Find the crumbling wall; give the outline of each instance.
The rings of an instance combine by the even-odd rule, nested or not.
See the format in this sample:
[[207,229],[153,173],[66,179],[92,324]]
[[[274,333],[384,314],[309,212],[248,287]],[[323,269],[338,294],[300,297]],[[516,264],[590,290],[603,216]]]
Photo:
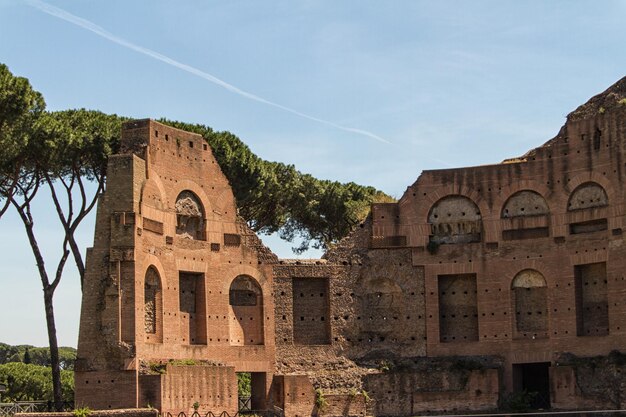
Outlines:
[[447,357],[449,358],[415,358],[411,360],[402,360],[390,365],[388,370],[367,375],[364,379],[364,387],[367,393],[374,401],[374,415],[410,416],[426,412],[451,412],[471,410],[476,411],[497,410],[500,388],[499,370],[502,363],[496,358],[483,357],[479,358]]
[[626,405],[626,355],[616,350],[605,356],[583,357],[567,353],[559,354],[555,362],[556,366],[551,369],[551,390],[554,394],[552,404],[554,408],[570,409],[574,408],[621,409]]

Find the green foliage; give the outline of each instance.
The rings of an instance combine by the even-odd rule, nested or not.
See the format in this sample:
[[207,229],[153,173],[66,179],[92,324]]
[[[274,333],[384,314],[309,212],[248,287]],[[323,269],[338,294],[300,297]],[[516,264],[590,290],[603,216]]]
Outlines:
[[371,397],[370,397],[368,392],[364,390],[362,390],[361,393],[363,396],[366,403],[369,403],[371,401]]
[[21,149],[29,143],[38,119],[45,110],[45,101],[40,93],[32,89],[28,79],[14,76],[5,64],[0,64],[0,161],[2,168],[7,168],[6,164],[12,161],[15,162],[13,158],[20,153]]
[[248,221],[250,226],[254,231],[265,234],[278,232],[280,237],[288,241],[301,237],[302,243],[298,248],[294,248],[294,252],[302,252],[310,246],[317,248],[328,248],[345,236],[368,215],[371,203],[395,201],[390,197],[372,187],[367,187],[352,183],[343,184],[335,181],[317,179],[310,175],[297,171],[293,165],[265,161],[257,156],[236,136],[228,132],[214,132],[210,127],[198,124],[190,124],[162,119],[161,122],[171,126],[200,134],[207,140],[219,165],[230,182],[239,208],[239,214]]
[[30,364],[31,363],[31,359],[30,354],[28,348],[27,348],[24,354],[24,356],[22,362],[26,364]]
[[626,98],[622,98],[624,99],[620,99],[618,102],[619,105],[626,105]]
[[386,360],[381,360],[378,365],[378,369],[383,372],[387,372],[393,369],[395,367],[394,366],[393,362]]
[[91,413],[92,410],[88,407],[80,407],[82,408],[77,408],[73,410],[73,416],[76,417],[89,417]]
[[199,402],[197,401],[195,401],[192,406],[195,412],[197,412],[200,406]]
[[[14,346],[2,343],[0,343],[0,364],[3,364],[11,362],[25,362],[26,351],[28,351],[31,363],[36,365],[45,366],[50,366],[50,351],[48,347],[35,347],[28,345],[20,345]],[[69,347],[60,347],[59,352],[60,368],[66,370],[73,370],[77,352],[75,348]]]
[[601,114],[604,114],[606,110],[604,107],[600,107],[598,111],[600,115]]
[[249,397],[251,394],[251,374],[244,372],[242,373],[237,373],[238,383],[238,397]]
[[325,409],[327,407],[328,403],[321,388],[317,388],[315,391],[315,396],[316,394],[315,400],[315,404],[316,406],[320,411]]
[[519,392],[515,392],[511,393],[504,398],[501,403],[501,409],[506,411],[517,412],[529,412],[532,408],[532,404],[535,398],[539,394],[536,392],[529,392],[525,390]]
[[[296,170],[294,166],[263,160],[257,156],[236,136],[228,132],[216,132],[206,125],[190,124],[162,119],[163,123],[202,135],[212,148],[215,157],[231,185],[242,217],[247,220],[254,231],[265,234],[278,232],[281,238],[292,241],[300,237],[302,244],[293,251],[302,252],[311,246],[326,249],[344,237],[367,216],[371,202],[393,202],[391,197],[373,188],[351,183],[344,184],[334,181],[320,180]],[[75,184],[71,178],[101,181],[106,173],[106,162],[109,156],[118,151],[121,125],[126,118],[83,109],[44,113],[45,104],[40,94],[32,89],[26,78],[14,77],[3,64],[0,68],[0,167],[0,180],[10,178],[17,166],[29,166],[29,173],[40,172],[40,182],[46,174],[52,182],[63,181],[67,184]]]
[[76,175],[88,180],[96,180],[105,175],[108,158],[111,154],[118,153],[121,125],[127,119],[113,115],[108,115],[98,111],[82,109],[51,112],[45,115],[42,129],[45,137],[42,145],[46,151],[46,167],[49,173],[59,179],[74,175]]
[[[0,365],[0,383],[7,385],[7,390],[2,397],[4,401],[31,401],[42,400],[51,401],[53,398],[52,385],[51,368],[32,364],[27,364],[20,362],[13,362]],[[74,394],[74,380],[72,371],[61,371],[61,377],[62,395],[64,401],[72,401]]]
[[177,366],[195,366],[199,364],[198,362],[193,359],[180,359],[178,360],[171,360],[168,362],[172,365]]
[[0,64],[0,217],[8,206],[9,197],[16,192],[16,185],[19,179],[22,168],[32,161],[28,154],[32,142],[38,135],[39,127],[39,121],[45,109],[45,102],[41,94],[33,89],[26,78],[14,76],[5,64]]

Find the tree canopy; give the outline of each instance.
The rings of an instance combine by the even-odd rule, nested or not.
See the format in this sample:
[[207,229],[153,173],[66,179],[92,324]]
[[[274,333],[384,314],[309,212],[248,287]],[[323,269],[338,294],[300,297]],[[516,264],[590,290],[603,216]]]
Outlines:
[[[42,366],[50,366],[51,362],[50,347],[37,347],[29,345],[9,345],[4,343],[0,343],[0,364],[4,364],[12,362],[26,362],[25,357],[27,351],[30,357],[30,363]],[[59,347],[59,359],[61,369],[68,370],[73,369],[77,353],[76,349],[71,347]]]
[[45,102],[42,95],[33,89],[26,78],[14,76],[5,64],[0,64],[0,217],[10,205],[10,196],[16,192],[16,186],[20,180],[21,168],[29,162],[26,150],[40,127],[39,120],[45,109]]
[[[33,364],[27,364],[20,362],[11,362],[9,363],[0,365],[0,383],[6,385],[7,389],[2,395],[2,399],[6,402],[27,401],[49,401],[53,400],[53,396],[51,372],[52,368]],[[74,393],[74,384],[73,371],[65,370],[61,372],[62,401],[73,401]]]
[[215,158],[232,186],[240,213],[254,231],[265,234],[278,232],[280,237],[288,241],[301,237],[302,243],[293,251],[302,252],[310,246],[326,249],[344,237],[359,223],[363,221],[369,212],[370,205],[375,202],[393,202],[393,198],[373,187],[359,185],[353,182],[345,183],[318,179],[308,174],[303,174],[292,165],[266,161],[258,157],[236,136],[229,132],[215,132],[208,126],[160,119],[159,121],[174,127],[201,134],[212,148]]

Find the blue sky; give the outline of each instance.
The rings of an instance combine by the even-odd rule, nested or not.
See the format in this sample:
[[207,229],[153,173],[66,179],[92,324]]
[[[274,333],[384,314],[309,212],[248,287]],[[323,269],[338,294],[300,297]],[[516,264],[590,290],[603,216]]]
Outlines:
[[[357,1],[136,1],[52,0],[48,3],[16,0],[0,0],[0,60],[16,75],[25,76],[44,95],[50,111],[82,107],[139,118],[160,117],[202,123],[238,134],[260,157],[292,164],[316,177],[373,185],[398,198],[424,169],[485,164],[520,155],[554,137],[569,112],[626,74],[624,18],[626,1]],[[11,212],[0,219],[0,342],[47,344],[40,283],[22,226]],[[309,117],[256,101],[181,69],[42,11],[48,4],[95,24],[121,40],[157,53],[219,79],[243,91]],[[76,345],[80,298],[77,275],[70,264],[55,297],[60,344]],[[46,254],[49,269],[57,262],[60,235],[48,201],[42,200],[36,208],[36,230]],[[281,257],[293,257],[288,245],[269,238],[268,243]],[[79,233],[84,248],[93,240],[93,219]],[[369,136],[340,129],[334,125],[362,130],[385,139],[388,144]]]

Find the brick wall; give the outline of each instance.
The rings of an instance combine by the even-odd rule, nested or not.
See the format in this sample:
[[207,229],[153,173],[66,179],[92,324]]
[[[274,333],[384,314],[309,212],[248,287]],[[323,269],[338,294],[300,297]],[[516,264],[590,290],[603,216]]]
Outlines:
[[[549,363],[555,405],[593,404],[582,390],[572,389],[569,371],[556,365],[555,352],[568,352],[580,356],[606,355],[626,344],[626,260],[623,230],[626,208],[624,204],[626,108],[615,105],[605,112],[570,118],[558,135],[548,143],[506,163],[477,167],[424,171],[398,202],[374,205],[369,219],[319,260],[278,260],[237,217],[234,196],[211,151],[201,137],[147,120],[128,122],[122,133],[122,154],[110,158],[107,190],[99,202],[94,246],[88,250],[77,363],[77,401],[119,407],[155,400],[172,408],[193,405],[179,390],[191,383],[191,393],[213,396],[206,407],[232,406],[225,398],[236,372],[254,372],[257,399],[291,408],[295,416],[316,414],[314,386],[334,401],[329,413],[358,415],[363,409],[351,407],[350,396],[366,387],[379,414],[398,415],[421,412],[420,404],[442,411],[462,408],[486,409],[495,405],[501,385],[507,393],[513,389],[513,366],[530,363]],[[462,369],[415,368],[411,363],[461,355],[477,358],[502,357],[501,380],[493,369],[468,374]],[[142,364],[165,363],[176,358],[224,364],[213,375],[174,370],[170,376],[143,375]],[[95,387],[86,385],[100,374],[120,383],[120,399],[111,402]],[[585,387],[599,392],[614,385],[607,379],[592,377],[590,368],[577,368],[576,377],[602,385]],[[160,281],[159,297],[146,282],[147,271],[155,271]],[[246,277],[251,286],[238,288],[240,277]],[[618,374],[616,364],[608,364],[609,375]],[[192,286],[181,275],[194,277]],[[194,378],[210,385],[195,386]],[[531,275],[542,279],[532,284]]]
[[457,275],[440,275],[438,278],[439,312],[440,319],[439,324],[439,338],[441,342],[470,341],[478,341],[478,321],[476,279],[476,274],[459,274]]
[[327,344],[330,342],[329,325],[329,310],[328,279],[322,278],[293,278],[293,336],[294,344],[315,345]]
[[216,414],[226,411],[233,416],[237,410],[237,379],[234,367],[216,366],[176,366],[168,365],[165,372],[162,376],[162,395],[161,413],[168,412],[175,414],[183,411],[190,415],[194,412],[193,406],[196,401],[199,405],[198,412],[204,414],[210,411]]

